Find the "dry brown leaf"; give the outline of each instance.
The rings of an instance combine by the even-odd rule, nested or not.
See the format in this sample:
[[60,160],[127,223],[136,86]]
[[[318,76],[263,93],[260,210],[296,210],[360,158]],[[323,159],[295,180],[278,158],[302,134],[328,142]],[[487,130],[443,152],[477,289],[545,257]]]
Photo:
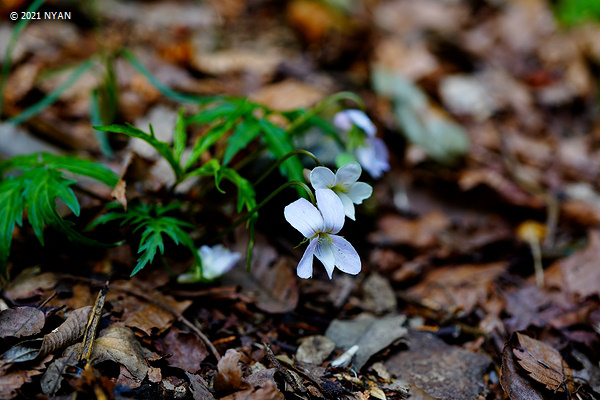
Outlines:
[[194,373],[200,368],[200,364],[209,354],[203,341],[199,339],[197,335],[189,332],[183,332],[175,328],[171,328],[164,340],[166,347],[165,351],[171,355],[169,362],[172,366],[180,368],[190,373]]
[[413,246],[419,248],[432,246],[437,243],[439,235],[450,226],[450,222],[445,214],[440,211],[432,211],[417,219],[412,220],[398,215],[386,215],[379,219],[378,224],[379,230],[369,235],[368,240],[371,242],[382,245],[391,245],[404,244]]
[[265,105],[277,111],[285,111],[300,108],[309,108],[313,106],[325,96],[323,89],[293,80],[287,80],[262,87],[261,89],[250,96],[252,100]]
[[9,336],[16,337],[29,336],[40,332],[44,325],[45,321],[45,317],[43,312],[36,308],[30,307],[18,307],[11,309],[3,310],[0,314],[0,338],[8,337]]
[[242,358],[243,354],[233,349],[228,349],[224,356],[219,361],[217,365],[218,371],[215,376],[213,386],[216,393],[231,393],[243,389],[245,389],[250,385],[242,379],[242,369],[240,363],[240,359]]
[[284,395],[277,389],[276,385],[272,379],[265,381],[261,388],[255,389],[249,389],[237,392],[228,396],[222,398],[221,400],[284,400]]
[[502,387],[511,400],[542,400],[545,398],[532,386],[532,382],[521,375],[517,368],[517,364],[511,351],[512,347],[510,343],[506,343],[503,350],[500,382]]
[[22,271],[19,275],[9,282],[4,290],[4,296],[13,301],[21,299],[31,298],[43,295],[45,290],[53,288],[57,282],[57,276],[53,273],[40,273],[40,267],[34,267]]
[[564,282],[567,291],[578,294],[583,297],[585,297],[596,294],[600,294],[600,268],[598,268],[598,259],[600,256],[600,231],[596,230],[590,230],[588,234],[589,239],[589,243],[587,247],[578,251],[566,258],[558,261],[564,278]]
[[455,310],[459,309],[468,314],[478,305],[484,305],[491,289],[490,285],[506,268],[506,264],[501,262],[476,265],[466,265],[437,268],[428,273],[423,281],[409,289],[409,294],[432,301],[446,308]]
[[147,373],[149,368],[146,362],[143,349],[137,340],[133,332],[128,327],[112,327],[101,333],[102,336],[95,340],[91,358],[96,364],[106,360],[110,360],[125,366],[136,379],[143,380]]
[[82,336],[85,330],[90,314],[92,310],[92,306],[86,306],[79,309],[72,311],[68,318],[55,330],[49,334],[45,335],[38,356],[40,356],[51,353],[58,349],[73,343]]
[[[154,304],[148,303],[142,303],[141,305],[139,300],[130,297],[128,300],[135,303],[130,306],[134,309],[125,311],[129,313],[125,319],[125,325],[138,329],[150,336],[153,332],[160,333],[168,329],[176,318],[173,314]],[[155,291],[152,295],[158,300],[181,313],[192,303],[191,299],[179,302],[172,297]]]
[[565,391],[565,386],[571,394],[574,390],[574,383],[572,377],[572,371],[568,366],[558,351],[550,346],[542,342],[517,332],[516,334],[521,347],[513,347],[513,354],[517,357],[517,361],[520,366],[525,369],[534,380],[543,384],[549,389],[553,391]]

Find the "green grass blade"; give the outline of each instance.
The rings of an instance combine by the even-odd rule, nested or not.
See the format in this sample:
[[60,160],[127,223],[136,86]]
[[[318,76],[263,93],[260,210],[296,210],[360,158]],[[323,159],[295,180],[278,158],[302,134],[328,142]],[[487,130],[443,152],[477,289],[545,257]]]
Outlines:
[[184,103],[189,103],[204,104],[212,102],[220,98],[216,96],[205,96],[191,95],[180,93],[170,88],[162,83],[144,67],[130,51],[126,49],[123,52],[124,57],[143,75],[165,96],[177,102]]
[[[91,92],[90,111],[90,119],[93,126],[97,126],[105,124],[102,118],[102,113],[100,109],[99,101],[98,96],[99,98],[98,90],[96,89]],[[94,134],[103,155],[108,158],[112,158],[114,154],[111,147],[106,133],[98,130],[94,129]]]
[[[30,20],[26,19],[20,19],[17,23],[14,28],[8,45],[5,53],[0,79],[0,116],[3,107],[4,91],[10,68],[11,58],[13,47],[23,30]],[[27,8],[26,12],[33,12],[37,10],[46,0],[36,0]]]
[[77,81],[82,74],[93,66],[93,60],[88,60],[78,66],[71,76],[62,84],[51,92],[43,99],[37,103],[23,111],[23,112],[7,121],[13,124],[20,124],[43,110],[59,98],[62,93],[76,81]]

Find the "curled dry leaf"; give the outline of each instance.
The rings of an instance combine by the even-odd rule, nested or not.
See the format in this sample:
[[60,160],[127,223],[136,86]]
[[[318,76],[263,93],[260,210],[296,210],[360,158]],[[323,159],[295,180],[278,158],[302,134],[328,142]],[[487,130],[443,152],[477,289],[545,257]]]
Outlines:
[[40,267],[33,267],[23,271],[10,282],[9,282],[4,290],[4,296],[13,301],[21,299],[31,298],[43,295],[45,290],[53,288],[57,282],[57,276],[53,273],[40,273]]
[[517,357],[517,361],[520,366],[526,370],[533,379],[543,384],[549,389],[555,391],[564,391],[566,389],[571,393],[575,390],[572,372],[558,351],[550,346],[540,341],[517,332],[516,333],[520,347],[513,347],[513,354]]
[[92,306],[86,306],[73,311],[69,316],[64,323],[60,325],[57,329],[50,333],[45,335],[38,356],[42,356],[53,352],[58,349],[73,343],[84,333],[90,314],[92,310]]
[[231,393],[248,387],[248,384],[242,378],[242,369],[240,363],[240,359],[242,358],[243,354],[233,349],[228,349],[224,356],[219,361],[217,366],[218,371],[214,379],[214,383],[213,386],[216,393]]
[[518,370],[514,355],[511,350],[513,348],[509,342],[504,347],[503,351],[500,381],[502,387],[511,400],[543,400],[543,397],[538,390],[533,387],[531,381],[520,374]]
[[11,309],[3,310],[0,314],[0,338],[9,337],[20,337],[33,335],[41,331],[45,322],[44,313],[38,309],[33,307],[19,307]]
[[69,345],[75,342],[84,332],[92,306],[86,306],[72,312],[65,322],[52,332],[44,336],[43,340],[39,339],[28,340],[20,343],[12,347],[2,355],[2,359],[7,363],[27,362],[51,353],[58,349]]

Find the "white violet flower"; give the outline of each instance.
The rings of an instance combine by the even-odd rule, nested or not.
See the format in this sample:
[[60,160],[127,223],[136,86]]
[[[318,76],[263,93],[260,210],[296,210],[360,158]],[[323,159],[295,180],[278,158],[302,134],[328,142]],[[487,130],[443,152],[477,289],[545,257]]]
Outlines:
[[368,184],[363,182],[357,182],[361,174],[362,170],[360,164],[356,162],[351,162],[339,168],[335,174],[328,168],[319,166],[313,169],[310,174],[310,182],[314,189],[328,189],[333,191],[340,199],[343,205],[345,215],[350,219],[355,220],[355,209],[354,204],[361,204],[362,201],[370,197],[373,191],[372,187]]
[[377,179],[386,171],[390,170],[389,155],[386,145],[380,138],[374,137],[367,137],[363,146],[358,147],[355,151],[356,158],[372,177]]
[[301,198],[286,206],[284,210],[284,216],[289,223],[309,240],[309,244],[297,267],[297,275],[301,278],[311,278],[313,269],[313,256],[317,257],[323,264],[330,279],[335,267],[346,273],[355,275],[361,271],[361,261],[357,252],[347,240],[335,234],[339,232],[343,226],[345,218],[342,203],[338,196],[331,190],[323,189],[316,189],[317,208],[305,199]]
[[199,248],[198,252],[202,261],[202,275],[200,275],[200,269],[196,267],[189,272],[180,275],[177,280],[180,283],[190,283],[202,281],[211,281],[227,273],[241,258],[241,254],[230,250],[221,244],[211,247],[204,245]]
[[343,131],[347,131],[351,130],[353,125],[355,125],[365,132],[369,136],[374,136],[376,132],[376,128],[372,121],[369,118],[363,111],[355,109],[349,109],[336,113],[333,119],[333,124],[339,129]]

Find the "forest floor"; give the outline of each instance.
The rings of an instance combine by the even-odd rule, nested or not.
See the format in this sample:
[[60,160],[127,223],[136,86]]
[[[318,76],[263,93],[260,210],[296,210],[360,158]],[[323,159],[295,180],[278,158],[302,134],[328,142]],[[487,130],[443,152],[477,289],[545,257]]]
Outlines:
[[[568,27],[559,24],[547,0],[394,0],[334,1],[300,0],[102,1],[78,2],[48,0],[15,40],[5,76],[0,131],[0,159],[41,151],[96,160],[120,175],[128,187],[126,202],[168,203],[171,195],[188,205],[184,212],[194,226],[190,235],[199,247],[235,220],[233,187],[223,186],[225,195],[209,184],[175,194],[165,189],[171,179],[153,153],[125,135],[94,132],[94,96],[114,96],[112,115],[109,106],[100,120],[146,128],[150,122],[160,140],[171,142],[178,112],[196,113],[198,105],[181,103],[163,87],[188,95],[244,97],[278,111],[311,107],[338,91],[357,93],[390,153],[390,170],[375,180],[364,171],[361,179],[374,187],[373,195],[357,208],[356,222],[348,220],[342,233],[362,258],[362,271],[354,276],[335,271],[331,280],[318,260],[311,279],[299,279],[295,271],[306,245],[295,248],[302,238],[284,219],[283,208],[295,199],[293,190],[285,191],[259,212],[250,272],[246,272],[246,246],[252,238],[244,223],[223,237],[224,244],[244,255],[233,270],[211,283],[181,284],[175,279],[194,262],[188,253],[169,243],[164,254],[130,278],[136,264],[138,239],[127,228],[100,228],[93,236],[120,246],[101,248],[79,245],[49,226],[43,247],[28,222],[14,229],[0,307],[0,398],[56,398],[283,399],[600,399],[600,122],[598,111],[598,86],[600,75],[600,23],[587,22]],[[75,189],[82,209],[78,219],[64,206],[60,214],[82,230],[112,202],[111,187],[83,180]],[[9,12],[24,13],[31,2],[15,0],[0,7],[0,57],[4,57],[16,25]],[[79,336],[93,315],[98,327],[92,355],[77,362],[84,347]],[[312,131],[300,143],[327,163],[334,160]],[[255,188],[258,201],[266,198],[283,180],[274,175]],[[153,82],[120,51],[126,48],[160,84]],[[75,67],[87,59],[97,63],[70,82]],[[26,118],[22,113],[55,93],[54,100]],[[207,149],[208,158],[221,154],[228,142],[224,140]],[[260,175],[263,164],[239,172],[253,179]],[[256,140],[241,152],[259,148]],[[322,117],[330,120],[334,112],[325,110]]]

